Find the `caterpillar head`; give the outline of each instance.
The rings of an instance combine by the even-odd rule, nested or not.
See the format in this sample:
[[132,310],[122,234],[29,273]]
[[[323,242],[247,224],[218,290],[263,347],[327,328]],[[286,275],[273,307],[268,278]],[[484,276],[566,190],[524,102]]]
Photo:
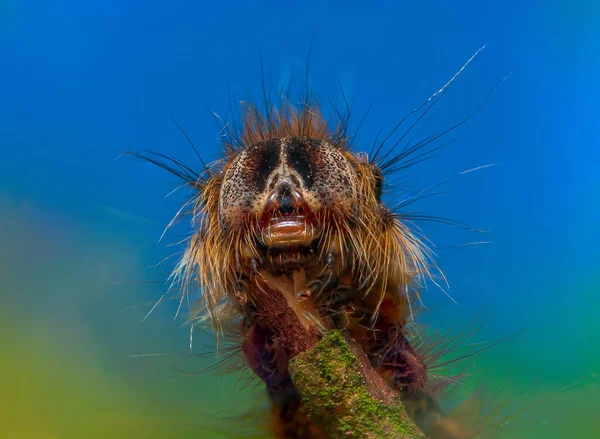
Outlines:
[[262,268],[289,276],[301,270],[311,279],[324,273],[332,273],[365,296],[374,287],[380,292],[373,306],[377,309],[388,285],[403,295],[417,278],[427,271],[427,257],[419,241],[381,202],[382,174],[367,156],[352,152],[347,146],[342,126],[331,129],[316,107],[283,106],[264,113],[249,104],[243,111],[243,128],[225,143],[225,155],[198,188],[200,192],[193,215],[202,219],[200,226],[192,238],[180,265],[180,273],[185,281],[195,276],[202,286],[206,310],[214,311],[225,297],[236,297],[240,283]]
[[340,221],[353,219],[357,214],[357,199],[361,197],[359,178],[356,167],[343,150],[325,140],[306,137],[293,136],[258,142],[241,151],[225,170],[219,198],[219,219],[223,228],[237,231],[251,224],[261,243],[268,249],[279,249],[310,246],[325,230],[327,217],[335,217]]

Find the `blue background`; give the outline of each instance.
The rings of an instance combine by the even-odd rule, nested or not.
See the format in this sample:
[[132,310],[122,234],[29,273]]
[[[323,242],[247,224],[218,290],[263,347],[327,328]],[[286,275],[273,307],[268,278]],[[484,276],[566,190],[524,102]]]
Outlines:
[[[354,104],[356,124],[370,104],[374,104],[354,143],[357,150],[368,150],[379,130],[389,131],[399,119],[441,87],[481,45],[488,44],[417,130],[415,138],[428,136],[468,115],[508,73],[512,73],[481,112],[456,132],[462,137],[432,159],[396,177],[417,190],[469,168],[495,162],[496,166],[460,177],[444,186],[444,194],[410,206],[410,210],[452,218],[492,232],[483,236],[431,223],[418,224],[437,246],[438,262],[448,278],[457,307],[440,291],[431,287],[424,295],[427,322],[441,328],[465,325],[485,306],[492,319],[477,335],[478,340],[496,340],[528,330],[470,360],[479,371],[472,383],[487,383],[493,400],[497,387],[523,415],[509,437],[593,437],[600,427],[596,411],[600,406],[599,235],[596,226],[600,219],[600,148],[598,130],[600,103],[600,8],[592,2],[379,2],[375,7],[355,2],[306,2],[297,6],[282,2],[28,2],[0,1],[0,327],[5,349],[0,370],[7,389],[0,398],[6,420],[0,423],[11,437],[188,437],[214,437],[228,415],[235,417],[260,399],[261,389],[241,388],[235,378],[212,374],[183,377],[174,367],[199,371],[213,360],[185,358],[189,334],[173,318],[176,302],[160,306],[144,324],[139,322],[162,293],[172,260],[157,268],[150,267],[174,251],[164,245],[178,240],[189,228],[181,224],[159,245],[158,237],[185,198],[183,193],[164,198],[178,182],[159,169],[129,158],[115,159],[122,151],[151,148],[196,164],[194,154],[169,117],[181,124],[207,160],[216,158],[219,131],[210,110],[227,117],[239,100],[260,95],[260,52],[267,82],[273,90],[302,78],[310,46],[310,81],[326,105],[326,94],[339,107],[343,102],[337,81]],[[151,352],[184,354],[131,359],[128,354]],[[485,245],[460,246],[471,241],[492,241]]]

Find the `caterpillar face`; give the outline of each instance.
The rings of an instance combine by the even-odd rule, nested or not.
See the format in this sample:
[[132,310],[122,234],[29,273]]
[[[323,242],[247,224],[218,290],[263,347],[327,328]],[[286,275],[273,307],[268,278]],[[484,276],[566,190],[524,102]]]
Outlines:
[[326,230],[326,217],[331,216],[348,219],[353,216],[358,205],[356,200],[359,196],[359,181],[355,167],[346,152],[324,140],[295,136],[258,142],[244,149],[234,158],[225,170],[219,197],[219,214],[221,227],[234,233],[244,233],[246,227],[252,227],[260,244],[268,251],[275,251],[279,256],[291,251],[299,259]]

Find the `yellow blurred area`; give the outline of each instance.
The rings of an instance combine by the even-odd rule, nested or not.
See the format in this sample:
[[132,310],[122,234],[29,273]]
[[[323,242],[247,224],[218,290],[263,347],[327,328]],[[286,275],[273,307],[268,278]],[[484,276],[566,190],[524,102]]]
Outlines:
[[[0,438],[62,439],[69,438],[203,438],[230,437],[236,429],[230,419],[247,410],[248,405],[261,400],[252,387],[242,394],[235,376],[222,377],[215,374],[186,375],[175,368],[194,373],[213,363],[215,358],[202,359],[190,358],[188,351],[188,333],[173,321],[173,314],[158,311],[142,324],[142,318],[157,298],[144,284],[139,288],[112,286],[111,281],[145,276],[136,249],[117,238],[125,229],[115,229],[115,239],[98,237],[82,229],[75,221],[55,215],[29,203],[0,198],[0,373]],[[131,358],[130,354],[144,353],[167,352],[165,357]],[[143,308],[122,312],[125,308],[145,303]]]
[[[0,375],[6,378],[2,393],[0,436],[10,438],[53,438],[76,437],[85,433],[86,437],[131,436],[131,429],[146,437],[157,428],[155,417],[148,416],[143,401],[130,394],[119,384],[119,380],[109,379],[99,370],[56,344],[49,345],[46,334],[34,333],[22,334],[24,329],[12,323],[9,329],[6,325],[7,320],[3,318],[2,343],[5,347],[0,364]],[[4,336],[19,331],[19,337],[11,340]]]
[[[1,343],[4,347],[0,360],[0,373],[3,379],[0,413],[0,437],[10,439],[114,438],[204,438],[229,437],[228,433],[217,435],[215,424],[207,421],[206,403],[217,396],[210,393],[197,395],[198,403],[185,408],[178,400],[149,399],[133,391],[119,377],[109,376],[100,368],[66,349],[57,351],[57,345],[48,345],[48,339],[42,334],[21,334],[18,340],[10,340],[5,336],[10,333],[6,327],[7,320],[3,319]],[[226,427],[221,426],[220,431],[227,431]],[[229,427],[233,430],[237,429],[233,424]],[[13,330],[19,326],[10,326]]]

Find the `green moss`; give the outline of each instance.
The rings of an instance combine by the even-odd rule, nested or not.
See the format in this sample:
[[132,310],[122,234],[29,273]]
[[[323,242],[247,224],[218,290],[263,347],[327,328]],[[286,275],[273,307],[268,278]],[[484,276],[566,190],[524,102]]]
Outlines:
[[359,362],[348,346],[341,331],[329,331],[318,345],[311,350],[293,359],[289,366],[291,376],[302,396],[308,414],[316,422],[333,438],[425,438],[407,417],[400,400],[395,401],[391,406],[374,399],[368,389],[360,370]]

